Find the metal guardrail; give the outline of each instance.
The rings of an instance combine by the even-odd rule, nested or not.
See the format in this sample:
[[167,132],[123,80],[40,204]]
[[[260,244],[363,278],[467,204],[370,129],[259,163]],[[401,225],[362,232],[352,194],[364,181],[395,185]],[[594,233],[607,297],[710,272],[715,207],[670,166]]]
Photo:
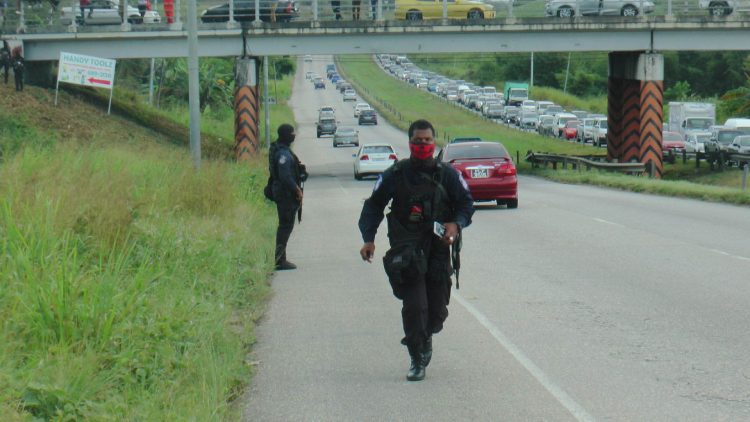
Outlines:
[[569,165],[574,170],[580,171],[583,167],[588,171],[595,169],[628,174],[633,175],[643,175],[646,171],[646,165],[643,163],[614,163],[596,160],[606,158],[603,156],[574,156],[543,153],[537,153],[528,151],[525,160],[531,163],[533,167],[538,167],[542,165],[546,167],[551,163],[553,169],[557,169],[558,165],[561,165],[562,169],[567,169]]

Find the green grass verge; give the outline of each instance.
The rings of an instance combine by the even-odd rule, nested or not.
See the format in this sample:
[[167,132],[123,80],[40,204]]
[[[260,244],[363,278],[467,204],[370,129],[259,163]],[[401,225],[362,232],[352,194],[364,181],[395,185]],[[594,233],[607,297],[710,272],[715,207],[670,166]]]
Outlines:
[[[411,121],[422,117],[432,121],[438,133],[438,142],[444,144],[448,139],[458,136],[480,136],[484,139],[501,141],[515,157],[517,151],[523,157],[528,150],[564,154],[577,155],[598,153],[603,155],[604,151],[506,128],[485,119],[389,76],[382,71],[369,56],[346,56],[337,59],[340,71],[356,88],[361,96],[376,108],[381,115],[396,126],[405,130]],[[640,192],[646,192],[747,205],[747,192],[741,192],[741,173],[737,169],[721,172],[711,172],[705,162],[696,170],[694,160],[683,164],[679,158],[675,164],[665,163],[664,177],[671,180],[657,181],[639,177],[627,177],[596,172],[583,173],[559,171],[553,172],[541,169],[533,169],[524,161],[517,163],[521,173],[533,174],[568,183],[585,183],[619,188]]]
[[[227,139],[206,159],[198,173],[193,169],[188,151],[161,141],[183,136],[185,110],[167,110],[168,119],[138,104],[119,104],[114,114],[123,109],[128,119],[103,116],[100,110],[81,105],[71,94],[60,95],[65,107],[49,108],[49,92],[30,86],[21,94],[0,100],[0,294],[0,410],[1,420],[109,420],[156,421],[179,420],[239,420],[239,409],[231,406],[249,380],[252,367],[245,362],[249,347],[254,341],[252,326],[262,312],[269,287],[266,280],[272,270],[275,212],[261,192],[267,177],[264,157],[244,166],[222,159],[231,156],[234,122],[230,108],[222,118],[204,117],[204,136]],[[294,120],[284,100],[272,114],[272,125]],[[147,124],[157,121],[157,132],[150,132],[130,123],[143,117]],[[69,114],[86,116],[98,125],[76,126]],[[290,91],[289,79],[278,89]]]

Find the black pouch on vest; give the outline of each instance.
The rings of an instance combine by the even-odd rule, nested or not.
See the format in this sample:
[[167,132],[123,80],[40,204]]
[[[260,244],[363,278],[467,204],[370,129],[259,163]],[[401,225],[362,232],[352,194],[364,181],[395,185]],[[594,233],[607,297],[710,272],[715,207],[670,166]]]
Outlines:
[[267,199],[271,201],[275,201],[273,194],[273,192],[272,185],[273,181],[272,177],[269,177],[267,184],[263,189],[263,193],[266,198]]
[[402,284],[409,281],[424,277],[427,271],[427,259],[422,249],[415,243],[405,243],[393,247],[387,251],[383,259],[384,269],[392,284]]

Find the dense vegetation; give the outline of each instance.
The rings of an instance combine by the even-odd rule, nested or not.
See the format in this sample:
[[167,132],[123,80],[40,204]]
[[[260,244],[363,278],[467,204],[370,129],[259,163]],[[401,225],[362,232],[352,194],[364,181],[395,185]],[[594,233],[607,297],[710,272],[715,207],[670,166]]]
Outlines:
[[[719,104],[719,117],[750,115],[750,55],[746,52],[665,52],[665,101],[686,101],[691,100],[715,102]],[[606,53],[534,53],[534,87],[546,87],[564,91],[583,98],[588,102],[606,104],[608,61]],[[418,55],[410,56],[417,64],[450,77],[466,79],[481,85],[494,85],[501,88],[505,80],[530,80],[531,55],[526,53],[500,54]],[[568,58],[571,65],[568,72]]]
[[[180,78],[163,77],[161,110],[143,106],[145,62],[118,62],[117,108],[112,116],[79,100],[86,92],[61,93],[59,108],[52,107],[54,92],[29,85],[22,94],[0,85],[0,311],[0,420],[238,420],[230,402],[241,393],[252,369],[245,361],[253,340],[252,325],[260,313],[273,260],[274,212],[260,192],[266,179],[264,157],[247,167],[222,159],[231,156],[233,117],[225,91],[212,89],[203,116],[204,139],[214,140],[213,149],[226,151],[204,159],[200,172],[194,170],[183,137],[188,114],[178,92]],[[272,111],[273,126],[292,115],[284,103],[290,92],[290,78],[277,80],[279,104]],[[156,131],[142,127],[140,116],[147,122],[162,121]],[[227,70],[226,63],[208,71]],[[183,71],[177,62],[175,75]]]

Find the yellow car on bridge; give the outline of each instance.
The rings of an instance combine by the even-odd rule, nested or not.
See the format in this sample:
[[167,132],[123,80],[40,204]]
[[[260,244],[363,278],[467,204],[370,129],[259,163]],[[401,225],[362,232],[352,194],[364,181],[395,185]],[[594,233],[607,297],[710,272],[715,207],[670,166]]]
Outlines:
[[[437,19],[442,19],[443,15],[443,0],[396,0],[395,5],[395,15],[396,19],[403,20],[415,21]],[[476,0],[447,0],[447,17],[450,19],[467,19],[474,20],[495,18],[495,11],[493,6]]]

